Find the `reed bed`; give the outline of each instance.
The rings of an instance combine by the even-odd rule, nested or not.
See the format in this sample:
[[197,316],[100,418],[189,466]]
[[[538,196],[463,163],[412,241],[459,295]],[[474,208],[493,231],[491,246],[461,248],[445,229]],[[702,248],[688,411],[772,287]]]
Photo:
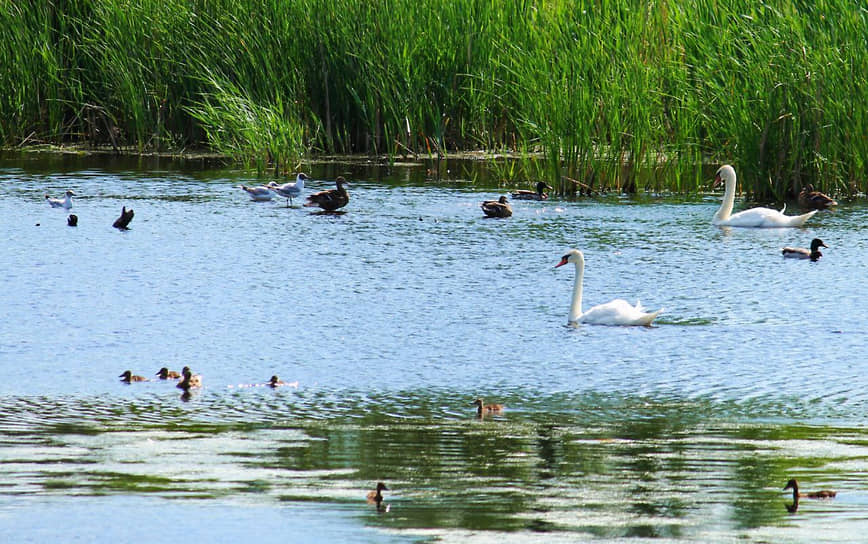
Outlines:
[[563,193],[611,189],[694,192],[709,181],[702,164],[730,162],[738,168],[743,189],[757,198],[788,198],[807,183],[836,194],[864,193],[868,187],[868,11],[856,1],[832,0],[747,3],[734,0],[696,2],[615,0],[605,2],[453,0],[382,0],[374,3],[339,0],[209,0],[56,0],[48,2],[0,0],[0,142],[7,146],[73,142],[145,150],[176,150],[203,146],[264,169],[288,170],[317,152],[440,157],[461,151],[510,152],[521,158],[517,166],[492,161],[492,169],[508,183],[545,178]]

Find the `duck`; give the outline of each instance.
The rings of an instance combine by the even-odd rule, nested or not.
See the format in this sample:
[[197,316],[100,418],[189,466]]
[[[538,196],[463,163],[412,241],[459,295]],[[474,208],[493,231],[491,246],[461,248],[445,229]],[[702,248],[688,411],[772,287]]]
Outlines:
[[319,207],[326,211],[334,211],[347,205],[349,201],[349,196],[344,186],[349,184],[343,176],[336,177],[336,189],[326,190],[314,193],[308,196],[304,207]]
[[811,241],[810,248],[811,249],[791,247],[785,247],[781,249],[784,258],[807,259],[816,262],[823,254],[819,251],[819,247],[829,248],[820,238],[815,238]]
[[76,194],[71,190],[67,190],[65,193],[65,197],[61,198],[52,198],[47,194],[45,194],[45,198],[48,202],[52,208],[63,208],[69,210],[73,206],[72,197]]
[[470,404],[477,406],[477,416],[482,417],[486,414],[501,413],[505,407],[501,404],[484,404],[483,399],[481,398],[477,398]]
[[120,216],[113,222],[113,227],[122,230],[128,230],[128,225],[132,220],[134,216],[134,211],[131,209],[127,210],[124,205],[122,207],[122,211]]
[[279,195],[287,199],[287,208],[292,204],[292,198],[300,196],[301,193],[304,188],[305,181],[312,179],[303,173],[298,173],[295,182],[290,182],[279,185],[275,182],[269,183],[269,188]]
[[623,326],[643,326],[650,327],[657,316],[663,312],[663,308],[653,312],[645,312],[639,301],[633,306],[623,299],[615,299],[610,302],[591,307],[587,312],[582,312],[582,304],[584,265],[585,261],[583,253],[577,249],[573,249],[563,256],[555,268],[571,263],[575,265],[576,274],[568,322],[569,325],[575,326],[581,323],[600,325]]
[[380,509],[383,500],[382,491],[385,490],[390,490],[383,482],[379,482],[376,487],[376,489],[368,492],[366,497],[368,504],[376,504],[378,510]]
[[142,376],[138,375],[134,375],[131,370],[127,370],[120,375],[121,381],[125,383],[140,382],[145,382],[150,380]]
[[281,386],[298,387],[298,381],[292,382],[285,382],[279,379],[278,375],[273,375],[269,381],[266,385],[273,388],[279,387]]
[[194,375],[189,367],[185,366],[182,370],[182,380],[177,385],[178,388],[182,389],[186,392],[193,388],[200,388],[202,385],[202,380],[200,375]]
[[714,216],[712,222],[716,226],[722,226],[752,228],[775,228],[800,227],[818,211],[814,210],[804,214],[795,216],[788,216],[784,214],[787,205],[780,211],[761,207],[748,209],[732,215],[736,184],[736,174],[734,168],[730,165],[723,165],[716,171],[713,188],[722,182],[726,185],[722,204]]
[[836,491],[826,490],[822,490],[811,492],[803,493],[799,491],[799,485],[797,480],[794,478],[789,480],[783,489],[784,490],[792,489],[794,502],[798,502],[798,498],[821,499],[825,499],[834,498],[836,495]]
[[803,208],[826,209],[832,206],[836,206],[837,202],[827,195],[819,191],[815,191],[812,185],[808,183],[801,191],[798,196],[798,202]]
[[491,200],[482,202],[481,208],[487,217],[494,218],[506,218],[512,216],[512,209],[507,200],[505,195],[500,197],[497,201]]
[[156,374],[161,380],[174,379],[179,379],[182,375],[176,371],[170,370],[166,367],[162,367]]
[[275,195],[271,186],[247,186],[242,184],[239,187],[248,194],[252,201],[261,202],[271,201]]
[[78,223],[78,219],[77,215],[73,214],[70,214],[67,219],[67,225],[71,227],[76,227]]
[[511,197],[516,200],[544,200],[548,199],[548,195],[544,192],[546,188],[552,191],[552,187],[540,180],[536,185],[536,191],[524,190],[516,190],[511,193]]

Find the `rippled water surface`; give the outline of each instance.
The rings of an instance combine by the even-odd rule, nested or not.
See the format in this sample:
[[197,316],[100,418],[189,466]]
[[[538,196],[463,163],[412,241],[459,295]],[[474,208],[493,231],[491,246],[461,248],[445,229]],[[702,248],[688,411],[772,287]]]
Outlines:
[[[351,202],[343,215],[321,215],[283,201],[252,203],[237,185],[262,183],[245,173],[176,164],[93,161],[35,155],[0,159],[0,268],[0,540],[11,542],[81,541],[92,542],[236,541],[283,542],[557,541],[760,542],[859,541],[868,522],[868,380],[865,376],[867,207],[853,202],[814,216],[807,229],[717,229],[710,222],[721,195],[686,199],[605,197],[575,201],[515,202],[512,219],[483,220],[478,202],[502,194],[455,174],[434,183],[419,164],[383,170],[351,166],[314,167],[308,192],[328,187],[337,173],[350,178]],[[585,307],[620,297],[665,310],[654,328],[566,327],[574,270],[553,265],[573,246],[586,253]],[[188,398],[153,374],[161,367],[187,366],[202,374],[205,386]],[[801,502],[797,513],[788,513],[784,483],[794,476],[805,489],[837,489],[835,500]],[[782,260],[781,245],[806,245],[817,235],[830,246],[818,263]],[[42,195],[59,195],[73,189],[78,227],[66,226],[67,211],[49,208]],[[504,413],[477,420],[471,401],[477,397],[507,405]],[[389,485],[381,512],[364,498],[379,480]],[[123,205],[136,210],[129,232],[110,227]],[[123,385],[117,375],[128,368],[153,380]],[[274,374],[299,387],[258,387]]]

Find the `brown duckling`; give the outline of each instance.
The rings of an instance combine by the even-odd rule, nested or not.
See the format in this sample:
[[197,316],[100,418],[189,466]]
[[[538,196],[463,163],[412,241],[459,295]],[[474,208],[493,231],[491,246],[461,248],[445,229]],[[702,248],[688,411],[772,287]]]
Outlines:
[[166,367],[162,367],[156,374],[162,380],[173,379],[177,379],[181,377],[180,373],[176,371],[170,370]]
[[123,374],[120,375],[121,381],[125,383],[140,382],[145,382],[150,380],[142,376],[138,375],[134,375],[130,370],[126,370]]
[[823,254],[819,251],[819,247],[829,248],[819,237],[812,240],[810,245],[810,249],[789,247],[782,248],[782,255],[786,258],[805,259],[809,259],[812,261],[817,261]]
[[834,498],[836,495],[836,491],[825,490],[803,493],[799,491],[799,484],[795,478],[789,480],[783,489],[785,490],[792,489],[794,503],[797,503],[799,498],[822,499]]
[[334,211],[347,205],[349,201],[349,196],[344,186],[349,184],[344,177],[340,176],[336,180],[336,189],[326,190],[314,193],[308,196],[304,207],[319,207],[326,211]]
[[182,370],[182,380],[177,385],[178,388],[182,389],[186,392],[193,388],[200,388],[202,385],[201,375],[193,375],[191,369],[186,365]]
[[505,195],[500,197],[497,201],[491,200],[482,202],[481,208],[487,217],[502,218],[506,218],[512,216],[512,210]]
[[382,491],[385,490],[390,490],[383,482],[379,482],[376,487],[376,489],[368,492],[366,497],[368,504],[376,504],[378,510],[380,509],[383,500]]
[[516,190],[511,193],[511,198],[518,200],[544,200],[548,199],[548,195],[545,193],[545,189],[552,189],[552,187],[540,180],[536,185],[536,191],[524,190]]
[[471,403],[471,405],[477,405],[477,416],[482,417],[486,414],[501,413],[505,407],[501,404],[484,404],[483,399],[478,398]]
[[798,195],[798,201],[800,205],[805,208],[818,209],[825,209],[837,205],[836,201],[820,191],[815,191],[812,185],[808,183]]

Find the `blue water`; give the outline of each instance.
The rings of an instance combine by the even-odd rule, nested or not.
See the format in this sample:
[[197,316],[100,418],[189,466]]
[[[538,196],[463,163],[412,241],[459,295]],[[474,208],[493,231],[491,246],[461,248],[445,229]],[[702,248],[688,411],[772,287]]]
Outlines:
[[[172,163],[48,159],[38,156],[0,160],[0,231],[4,232],[0,317],[0,539],[11,541],[155,542],[176,540],[179,525],[193,541],[235,540],[251,535],[261,541],[499,541],[616,540],[698,542],[728,540],[792,542],[858,540],[866,523],[866,406],[864,288],[866,207],[859,201],[814,216],[805,229],[719,229],[710,224],[721,195],[688,198],[610,197],[514,203],[510,220],[483,219],[478,203],[504,193],[457,176],[428,180],[421,164],[382,170],[350,164],[314,166],[309,191],[330,188],[337,173],[349,178],[351,201],[343,215],[320,215],[282,200],[254,204],[237,186],[263,182],[244,172]],[[665,312],[651,328],[567,327],[574,267],[553,267],[573,246],[585,252],[584,307],[622,297]],[[162,365],[178,370],[187,364],[203,376],[205,387],[185,400],[171,382],[120,384],[117,376],[126,369],[151,378]],[[837,488],[836,500],[803,502],[797,514],[787,513],[783,483],[798,476],[804,488]],[[830,246],[818,263],[781,259],[780,246],[807,244],[819,236]],[[58,195],[74,189],[78,227],[66,226],[67,211],[49,208],[42,195]],[[478,396],[508,406],[503,414],[479,421],[470,402]],[[388,482],[388,513],[365,503],[364,493],[380,480]],[[124,205],[136,213],[128,232],[110,227]],[[274,373],[299,388],[257,388]]]

